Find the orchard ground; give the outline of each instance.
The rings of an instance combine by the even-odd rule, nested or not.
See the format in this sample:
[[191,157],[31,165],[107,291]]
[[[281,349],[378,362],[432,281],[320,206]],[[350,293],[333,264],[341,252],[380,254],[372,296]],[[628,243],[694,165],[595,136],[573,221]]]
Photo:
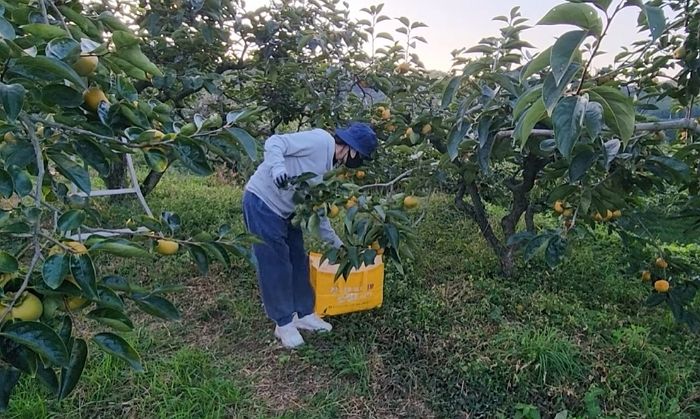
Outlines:
[[[240,417],[330,418],[339,417],[533,417],[537,410],[546,418],[568,409],[570,417],[597,417],[700,418],[700,339],[674,322],[668,309],[646,309],[642,303],[650,291],[636,278],[622,272],[626,255],[620,243],[600,230],[600,238],[583,244],[557,271],[548,271],[539,261],[520,268],[519,275],[509,281],[498,275],[498,264],[476,228],[457,211],[447,197],[432,198],[427,215],[418,228],[420,252],[406,279],[388,268],[384,306],[376,310],[333,318],[334,332],[324,336],[306,336],[308,344],[299,351],[285,351],[272,339],[272,328],[260,305],[253,269],[241,262],[228,271],[216,266],[208,276],[202,277],[186,255],[158,259],[155,263],[132,261],[111,265],[115,271],[148,284],[182,285],[185,289],[172,297],[183,313],[181,322],[167,323],[134,313],[139,324],[130,338],[143,358],[147,373],[137,374],[91,347],[93,359],[74,393],[61,403],[46,395],[40,384],[25,376],[13,396],[7,418],[67,417],[197,418]],[[149,199],[154,211],[170,210],[182,215],[184,230],[194,232],[227,223],[241,229],[241,190],[218,178],[193,178],[171,171]],[[110,209],[116,221],[140,210],[127,204]],[[95,199],[93,204],[107,208],[107,202]]]

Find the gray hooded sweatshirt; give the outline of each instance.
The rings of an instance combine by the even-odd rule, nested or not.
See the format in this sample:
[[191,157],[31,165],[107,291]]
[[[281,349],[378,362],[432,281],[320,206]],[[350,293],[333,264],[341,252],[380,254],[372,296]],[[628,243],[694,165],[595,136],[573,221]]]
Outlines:
[[[278,188],[274,183],[274,179],[285,172],[290,178],[309,172],[317,174],[316,178],[312,179],[310,183],[321,183],[324,174],[332,169],[335,150],[335,141],[332,135],[323,129],[313,129],[313,130],[295,133],[272,135],[264,144],[264,159],[246,185],[246,190],[252,193],[262,200],[271,210],[281,217],[287,219],[293,214],[294,208],[293,198],[294,190],[290,187],[284,189]],[[341,246],[342,242],[333,229],[327,217],[322,217],[320,225],[320,238],[337,248]]]

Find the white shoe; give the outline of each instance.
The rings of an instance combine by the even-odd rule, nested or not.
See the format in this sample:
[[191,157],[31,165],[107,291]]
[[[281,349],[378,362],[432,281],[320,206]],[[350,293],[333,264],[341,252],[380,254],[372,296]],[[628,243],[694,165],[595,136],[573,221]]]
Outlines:
[[281,342],[285,348],[295,348],[300,346],[304,344],[304,341],[301,335],[293,323],[289,323],[283,326],[276,326],[274,334]]
[[312,331],[325,332],[330,332],[332,329],[332,325],[329,323],[323,320],[317,315],[313,313],[300,318],[299,319],[295,313],[293,323],[297,329],[308,330]]

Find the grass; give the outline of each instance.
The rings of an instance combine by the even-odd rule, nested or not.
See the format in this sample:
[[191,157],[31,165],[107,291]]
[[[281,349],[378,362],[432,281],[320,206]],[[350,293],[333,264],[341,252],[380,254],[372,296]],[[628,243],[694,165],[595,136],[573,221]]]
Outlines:
[[[327,335],[305,335],[308,345],[293,353],[278,347],[260,305],[254,272],[241,261],[229,270],[214,266],[208,277],[202,277],[186,256],[159,259],[152,267],[114,262],[109,268],[147,284],[180,284],[185,290],[173,297],[183,313],[183,321],[168,324],[134,313],[137,330],[127,336],[142,354],[147,370],[144,374],[131,373],[121,362],[102,355],[91,346],[91,362],[76,392],[61,403],[47,396],[34,380],[26,377],[15,392],[7,418],[66,417],[233,418],[442,417],[530,417],[534,410],[549,418],[566,409],[571,417],[700,418],[700,355],[696,352],[700,339],[675,323],[663,308],[647,309],[641,305],[649,291],[625,271],[628,261],[619,241],[604,235],[580,241],[562,267],[552,272],[537,260],[521,265],[515,278],[505,279],[498,274],[498,263],[481,238],[476,227],[453,209],[448,198],[436,197],[419,229],[420,255],[403,278],[388,267],[384,305],[376,310],[333,318],[334,331]],[[225,223],[241,231],[240,190],[211,178],[201,179],[168,175],[149,201],[155,212],[170,210],[182,216],[185,235],[202,229],[211,230]],[[113,220],[126,220],[140,209],[136,206],[111,207]]]

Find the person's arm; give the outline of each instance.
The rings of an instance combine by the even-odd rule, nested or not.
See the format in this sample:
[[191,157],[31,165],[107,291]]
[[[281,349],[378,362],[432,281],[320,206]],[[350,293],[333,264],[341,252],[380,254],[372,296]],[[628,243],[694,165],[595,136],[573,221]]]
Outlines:
[[284,162],[286,156],[302,156],[311,154],[318,145],[313,137],[296,136],[292,141],[288,135],[273,135],[264,144],[264,160],[269,163],[272,168],[272,175],[275,180],[282,176],[286,175],[286,170]]
[[328,243],[335,248],[340,248],[343,244],[342,240],[338,236],[333,228],[330,223],[330,220],[326,217],[321,217],[321,221],[319,227],[319,232],[320,238],[324,241]]

